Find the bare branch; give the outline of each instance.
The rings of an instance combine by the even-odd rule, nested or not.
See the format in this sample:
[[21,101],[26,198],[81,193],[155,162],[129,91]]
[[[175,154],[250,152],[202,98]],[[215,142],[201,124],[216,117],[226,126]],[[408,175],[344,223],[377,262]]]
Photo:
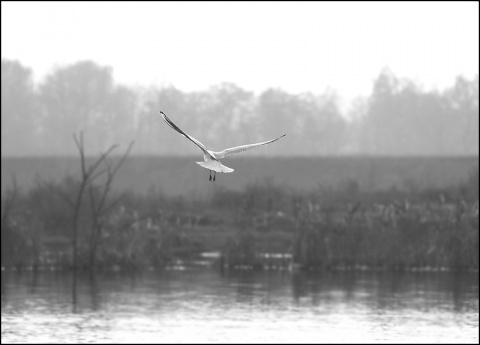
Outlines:
[[14,189],[8,190],[7,196],[5,200],[5,206],[2,210],[2,213],[1,218],[2,224],[7,218],[12,210],[17,198],[18,194],[18,187],[15,175],[11,175],[13,188]]
[[86,180],[90,180],[88,181],[91,182],[94,180],[90,178],[94,172],[97,168],[100,163],[105,160],[108,155],[119,145],[115,144],[111,146],[110,147],[110,148],[99,157],[96,162],[89,167]]
[[[110,190],[113,179],[118,170],[124,162],[126,158],[131,150],[134,143],[134,141],[132,141],[116,166],[111,171],[111,166],[108,160],[105,160],[105,164],[107,165],[107,169],[108,175],[101,201],[101,206],[103,206],[106,200],[107,195]],[[125,193],[122,193],[115,201],[111,203],[105,208],[104,212],[108,212],[112,208],[123,198]]]
[[90,206],[91,206],[92,213],[96,219],[97,212],[97,209],[95,203],[94,190],[93,186],[90,186],[89,189]]
[[99,177],[109,171],[106,170],[108,169],[104,169],[97,172],[98,173],[92,174],[92,175],[88,177],[87,184],[89,184]]
[[126,158],[130,152],[133,146],[134,142],[135,141],[131,141],[127,149],[119,162],[115,167],[113,171],[113,174],[114,176],[120,167],[124,162]]
[[46,187],[53,193],[58,196],[63,200],[69,204],[72,208],[75,208],[75,206],[72,200],[70,200],[66,194],[59,188],[57,188],[53,182],[47,182],[40,178],[39,177],[40,182]]
[[[104,162],[106,168],[93,175],[89,179],[89,181],[93,181],[99,176],[106,172],[107,174],[107,179],[104,185],[98,205],[95,208],[95,216],[97,216],[101,213],[106,212],[104,208],[107,198],[109,192],[110,192],[113,181],[114,176],[118,170],[125,160],[131,150],[134,142],[132,141],[120,160],[113,169],[111,164],[107,156],[109,152],[119,145],[112,145],[108,151],[98,160],[97,159],[97,163]],[[92,198],[92,192],[90,193],[91,203],[95,202]],[[114,204],[118,203],[121,198],[120,198],[114,202]],[[110,205],[106,208],[111,209],[114,205]]]
[[82,178],[85,179],[87,174],[85,166],[84,144],[83,139],[83,131],[80,132],[80,136],[79,140],[75,134],[73,134],[74,140],[80,155],[81,163],[81,170]]

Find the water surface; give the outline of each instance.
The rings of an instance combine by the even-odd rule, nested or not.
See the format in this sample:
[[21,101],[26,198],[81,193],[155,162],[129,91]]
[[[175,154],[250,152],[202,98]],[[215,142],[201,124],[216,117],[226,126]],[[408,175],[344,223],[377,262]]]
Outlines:
[[223,273],[210,269],[188,269],[183,271],[150,272],[133,274],[117,273],[78,274],[74,283],[73,274],[56,272],[28,273],[2,272],[2,342],[40,342],[59,343],[94,342],[139,343],[144,342],[185,343],[198,342],[234,343],[297,342],[319,343],[336,342],[373,343],[395,342],[479,343],[479,292],[478,273],[458,274],[443,272],[439,273],[333,272],[254,272],[246,271]]

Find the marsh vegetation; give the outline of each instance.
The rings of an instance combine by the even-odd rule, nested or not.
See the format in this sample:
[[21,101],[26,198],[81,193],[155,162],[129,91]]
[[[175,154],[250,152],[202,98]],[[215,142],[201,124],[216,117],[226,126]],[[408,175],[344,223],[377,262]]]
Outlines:
[[[83,181],[77,176],[67,176],[59,182],[37,180],[31,189],[23,190],[11,183],[2,197],[2,266],[19,269],[70,268],[74,267],[92,270],[117,268],[128,269],[163,268],[178,261],[196,257],[205,252],[218,252],[222,255],[218,263],[221,267],[266,269],[295,267],[333,269],[347,269],[370,268],[394,270],[415,269],[435,269],[478,270],[479,247],[478,200],[478,170],[473,170],[465,183],[441,189],[394,188],[370,191],[360,187],[355,180],[346,181],[334,188],[318,187],[309,191],[292,190],[267,179],[262,182],[247,184],[241,191],[217,187],[210,196],[199,197],[169,196],[153,189],[148,193],[121,192],[107,186],[108,179],[91,181],[79,201],[77,213],[68,200],[77,200]],[[73,236],[77,236],[77,244],[72,246]],[[78,262],[74,262],[76,246]]]

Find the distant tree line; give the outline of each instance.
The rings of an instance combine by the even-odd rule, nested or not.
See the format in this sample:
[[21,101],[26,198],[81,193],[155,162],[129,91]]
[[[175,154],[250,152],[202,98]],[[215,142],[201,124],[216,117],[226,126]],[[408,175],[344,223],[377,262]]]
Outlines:
[[268,89],[258,95],[230,83],[219,84],[204,91],[186,93],[173,87],[128,88],[114,82],[111,68],[102,66],[90,61],[83,61],[57,68],[38,84],[34,84],[31,69],[16,61],[2,59],[1,113],[2,123],[2,156],[31,155],[75,155],[74,149],[71,144],[72,133],[85,132],[89,152],[102,152],[115,143],[137,142],[131,154],[160,155],[195,153],[195,148],[171,131],[162,129],[165,125],[159,116],[159,110],[166,112],[177,124],[209,147],[215,149],[269,139],[287,133],[288,144],[268,146],[268,150],[258,150],[250,154],[289,155],[331,155],[354,154],[389,155],[479,155],[479,83],[478,74],[472,81],[458,76],[453,86],[442,91],[425,91],[412,81],[397,78],[386,68],[374,81],[371,96],[355,103],[348,120],[340,112],[335,94],[316,95],[311,93],[290,94],[279,89]]

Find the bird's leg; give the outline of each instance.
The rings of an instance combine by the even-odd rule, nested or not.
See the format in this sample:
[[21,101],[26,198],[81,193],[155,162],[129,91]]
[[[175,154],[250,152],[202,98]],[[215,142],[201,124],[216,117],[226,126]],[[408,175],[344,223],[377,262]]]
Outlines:
[[211,171],[210,169],[210,173],[209,180],[210,182],[212,180]]
[[215,181],[216,171],[214,172],[213,181]]

